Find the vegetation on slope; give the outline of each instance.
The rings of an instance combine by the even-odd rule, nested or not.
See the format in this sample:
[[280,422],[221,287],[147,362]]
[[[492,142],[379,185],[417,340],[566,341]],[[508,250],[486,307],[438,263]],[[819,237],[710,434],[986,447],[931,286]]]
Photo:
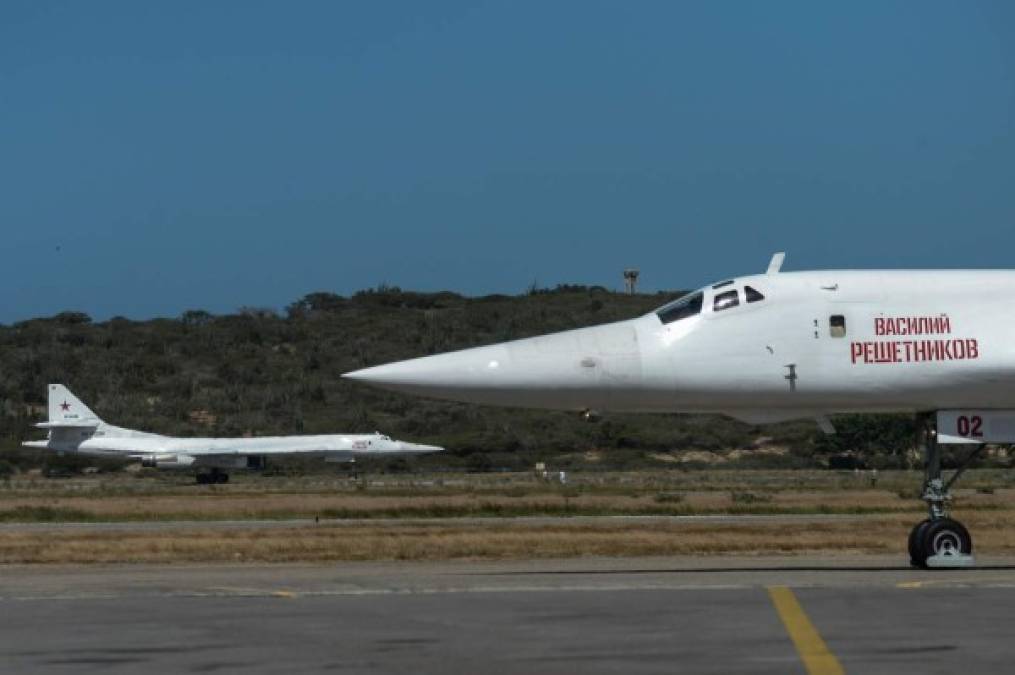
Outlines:
[[347,297],[315,292],[293,303],[282,313],[252,307],[221,317],[196,309],[176,318],[136,322],[118,317],[98,324],[77,311],[0,327],[0,438],[4,452],[0,471],[37,464],[75,462],[15,449],[22,439],[42,436],[32,425],[43,418],[47,382],[64,382],[108,422],[174,435],[251,435],[381,431],[397,437],[443,445],[451,451],[441,456],[391,462],[380,468],[397,469],[420,464],[474,469],[529,468],[537,461],[551,461],[553,468],[633,468],[641,466],[693,466],[718,462],[743,466],[821,466],[833,455],[856,451],[871,466],[901,466],[914,435],[909,419],[850,416],[836,421],[845,433],[829,439],[821,435],[810,421],[761,428],[711,416],[651,415],[611,415],[592,425],[573,414],[491,408],[426,400],[382,392],[339,379],[342,372],[385,362],[629,318],[652,310],[680,293],[623,295],[598,287],[564,286],[551,290],[534,288],[524,295],[467,298],[450,292],[417,293],[384,286]]

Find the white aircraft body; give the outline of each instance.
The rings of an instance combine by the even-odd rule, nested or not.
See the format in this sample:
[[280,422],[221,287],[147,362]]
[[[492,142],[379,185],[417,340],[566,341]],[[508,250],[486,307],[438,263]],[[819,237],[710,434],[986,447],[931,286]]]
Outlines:
[[48,431],[48,440],[23,442],[23,446],[100,457],[139,460],[144,466],[171,469],[205,469],[196,475],[199,483],[223,483],[228,481],[228,469],[262,469],[268,457],[291,456],[318,457],[330,462],[352,461],[359,456],[400,456],[424,454],[442,451],[440,447],[398,441],[380,434],[346,434],[242,438],[194,438],[172,437],[117,427],[106,423],[61,384],[50,384],[48,396],[48,421],[35,425]]
[[939,443],[1015,442],[1015,342],[1011,338],[1015,308],[1015,271],[819,271],[780,273],[784,254],[775,254],[766,273],[727,280],[696,290],[644,316],[625,321],[398,362],[347,373],[345,377],[395,391],[482,404],[584,411],[721,413],[753,424],[811,417],[828,433],[835,432],[828,416],[839,412],[918,414],[928,470],[924,496],[931,516],[912,530],[909,552],[916,566],[971,565],[972,542],[964,527],[947,516],[949,486],[941,477]]

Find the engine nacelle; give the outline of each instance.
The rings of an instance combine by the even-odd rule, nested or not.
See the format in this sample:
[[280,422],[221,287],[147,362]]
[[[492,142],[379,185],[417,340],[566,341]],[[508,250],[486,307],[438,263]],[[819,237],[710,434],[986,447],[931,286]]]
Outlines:
[[141,466],[149,468],[187,468],[193,465],[195,461],[195,457],[183,454],[152,454],[141,457]]

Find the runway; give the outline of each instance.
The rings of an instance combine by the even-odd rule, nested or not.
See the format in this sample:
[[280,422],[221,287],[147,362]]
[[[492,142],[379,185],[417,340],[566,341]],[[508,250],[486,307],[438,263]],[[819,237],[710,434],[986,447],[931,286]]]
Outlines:
[[1011,608],[1015,600],[1015,558],[981,558],[977,570],[913,571],[895,557],[856,557],[579,559],[508,562],[397,563],[345,563],[337,565],[106,566],[96,567],[7,566],[0,570],[0,652],[8,670],[20,672],[219,672],[544,673],[863,673],[1008,672],[1015,649],[1009,641]]

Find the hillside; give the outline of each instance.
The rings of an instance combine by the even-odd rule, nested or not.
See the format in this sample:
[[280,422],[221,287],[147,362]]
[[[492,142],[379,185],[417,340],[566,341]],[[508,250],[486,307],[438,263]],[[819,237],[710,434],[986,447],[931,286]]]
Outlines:
[[14,451],[21,438],[40,436],[30,425],[43,417],[47,382],[65,382],[103,418],[120,425],[174,435],[255,435],[379,430],[394,436],[447,446],[450,454],[418,461],[439,466],[530,468],[535,461],[550,461],[558,468],[692,467],[718,462],[740,465],[811,466],[826,464],[828,454],[856,449],[873,465],[897,466],[913,435],[908,419],[853,416],[836,421],[844,433],[830,439],[820,435],[810,421],[760,428],[713,416],[655,415],[610,415],[597,423],[584,422],[575,414],[490,408],[425,400],[382,392],[340,380],[340,373],[379,363],[633,317],[657,307],[680,293],[623,295],[595,287],[563,286],[552,290],[534,289],[522,296],[465,297],[452,293],[414,293],[384,286],[347,297],[317,292],[292,303],[284,313],[252,308],[219,317],[196,309],[176,318],[137,322],[119,318],[95,324],[84,314],[72,312],[0,327],[0,426],[5,458],[24,467],[41,460],[37,454]]

